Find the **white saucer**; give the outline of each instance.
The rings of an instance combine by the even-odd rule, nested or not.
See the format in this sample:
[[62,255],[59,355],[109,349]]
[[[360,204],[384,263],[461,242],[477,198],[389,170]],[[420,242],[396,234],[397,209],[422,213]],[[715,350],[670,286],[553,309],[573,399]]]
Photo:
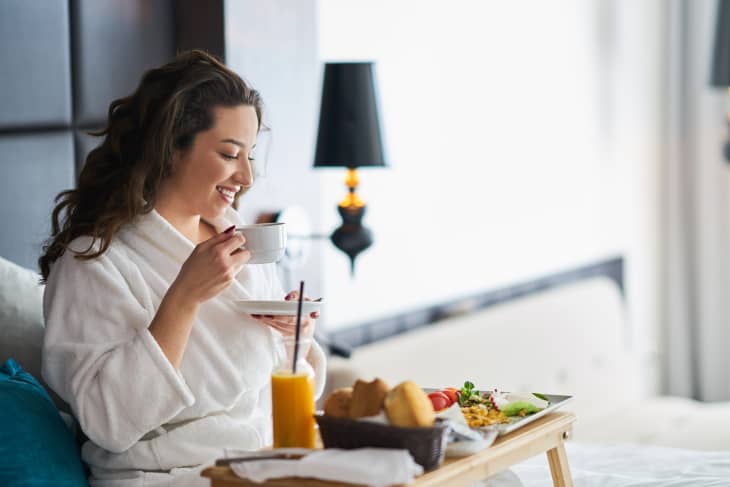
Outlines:
[[[274,315],[291,315],[296,316],[298,307],[298,300],[289,301],[283,300],[240,300],[236,302],[242,310],[249,314]],[[322,301],[302,301],[302,315],[306,316],[315,311],[320,311]]]

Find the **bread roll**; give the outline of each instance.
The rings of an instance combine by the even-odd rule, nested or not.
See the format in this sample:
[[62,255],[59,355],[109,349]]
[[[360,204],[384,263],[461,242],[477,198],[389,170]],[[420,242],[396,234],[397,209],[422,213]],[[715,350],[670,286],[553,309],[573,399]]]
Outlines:
[[389,390],[389,386],[382,380],[377,378],[370,382],[366,382],[361,380],[357,380],[353,387],[352,399],[350,404],[349,417],[353,419],[364,417],[373,416],[379,414],[383,407],[385,398]]
[[435,419],[435,415],[432,404],[426,393],[413,381],[405,381],[394,388],[388,393],[385,402],[385,409],[388,419],[392,425],[403,427],[428,427],[433,426]]
[[338,388],[328,396],[324,404],[324,414],[335,417],[342,418],[347,418],[349,415],[350,406],[353,392],[353,387]]

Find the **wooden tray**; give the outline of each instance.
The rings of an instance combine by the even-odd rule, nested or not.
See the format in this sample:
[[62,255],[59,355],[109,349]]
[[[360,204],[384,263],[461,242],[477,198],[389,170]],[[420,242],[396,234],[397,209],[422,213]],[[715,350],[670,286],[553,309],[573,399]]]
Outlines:
[[[443,486],[456,487],[467,486],[540,453],[547,453],[552,476],[555,487],[569,487],[573,486],[563,442],[570,436],[575,415],[571,413],[556,412],[547,414],[534,420],[524,427],[498,438],[492,446],[476,454],[462,458],[446,459],[442,466],[417,478],[409,487],[428,487]],[[211,487],[352,487],[355,483],[342,483],[303,478],[288,478],[276,479],[261,483],[257,483],[237,477],[228,466],[206,468],[200,475],[211,479]]]

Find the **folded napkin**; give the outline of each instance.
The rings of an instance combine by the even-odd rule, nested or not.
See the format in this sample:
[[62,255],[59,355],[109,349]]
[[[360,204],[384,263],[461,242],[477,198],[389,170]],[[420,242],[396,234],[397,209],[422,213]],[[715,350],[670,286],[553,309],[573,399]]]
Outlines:
[[363,448],[354,450],[326,449],[312,453],[299,460],[265,460],[233,463],[229,466],[237,476],[256,482],[263,482],[272,478],[291,477],[304,477],[361,484],[377,487],[384,487],[388,485],[410,483],[414,477],[423,473],[423,468],[415,462],[409,452],[404,449]]

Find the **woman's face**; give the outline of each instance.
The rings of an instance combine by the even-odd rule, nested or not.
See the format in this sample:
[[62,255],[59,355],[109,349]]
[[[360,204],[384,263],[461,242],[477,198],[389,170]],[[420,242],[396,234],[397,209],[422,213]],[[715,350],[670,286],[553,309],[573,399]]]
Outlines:
[[196,135],[191,146],[187,151],[176,154],[175,172],[165,184],[167,193],[175,203],[180,211],[192,215],[199,215],[205,219],[211,220],[221,216],[227,207],[233,203],[235,194],[253,184],[252,162],[258,127],[258,121],[255,109],[251,106],[242,105],[234,107],[219,106],[213,109],[214,124],[211,128]]

